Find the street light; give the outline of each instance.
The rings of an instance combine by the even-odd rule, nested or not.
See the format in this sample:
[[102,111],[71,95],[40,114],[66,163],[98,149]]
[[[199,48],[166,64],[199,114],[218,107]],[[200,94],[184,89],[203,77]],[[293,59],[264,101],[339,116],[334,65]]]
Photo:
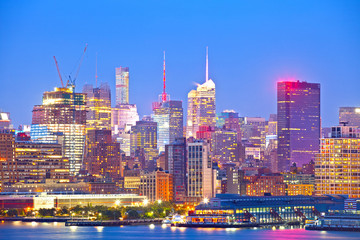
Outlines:
[[145,206],[150,202],[146,199],[143,200],[143,205]]
[[102,222],[102,213],[99,213],[99,215],[101,219]]
[[116,206],[119,206],[121,202],[120,200],[116,200],[115,203]]
[[204,198],[203,201],[206,205],[207,204],[209,203],[209,199],[208,198]]
[[162,200],[160,199],[156,201],[159,203],[157,204],[161,204],[162,202]]

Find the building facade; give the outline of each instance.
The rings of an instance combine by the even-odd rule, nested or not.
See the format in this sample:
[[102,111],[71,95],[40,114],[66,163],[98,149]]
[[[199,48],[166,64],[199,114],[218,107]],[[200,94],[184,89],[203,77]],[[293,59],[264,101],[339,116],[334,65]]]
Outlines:
[[357,127],[347,126],[339,126],[335,127],[332,127],[332,138],[321,138],[320,143],[320,150],[315,159],[315,178],[316,186],[315,191],[316,195],[334,194],[347,195],[351,198],[360,198],[360,136]]
[[90,174],[97,177],[110,177],[114,181],[118,181],[121,176],[121,163],[120,144],[112,140],[111,130],[101,129],[103,130],[88,130],[86,138],[86,148],[84,160],[84,169]]
[[86,119],[86,130],[92,130],[96,129],[99,130],[103,129],[110,130],[111,128],[111,97],[110,88],[107,83],[102,83],[99,87],[93,88],[93,86],[89,84],[84,85],[83,89],[83,93],[86,94],[87,99],[86,104],[87,108]]
[[183,114],[182,101],[168,100],[170,101],[161,102],[158,107],[154,108],[153,120],[157,123],[157,133],[158,147],[160,152],[165,151],[165,145],[172,143],[175,139],[183,137]]
[[289,170],[290,164],[295,163],[300,166],[309,162],[314,158],[319,149],[320,127],[320,84],[296,81],[296,82],[285,81],[285,82],[277,82],[277,106],[278,136],[278,157],[279,171]]
[[137,121],[135,126],[131,126],[131,148],[130,146],[131,151],[131,155],[134,156],[137,150],[138,151],[144,151],[145,155],[149,154],[149,158],[146,159],[151,160],[149,159],[155,157],[153,156],[158,154],[157,147],[157,124],[156,122],[144,121]]
[[43,96],[43,104],[34,106],[33,111],[31,131],[30,135],[33,141],[42,142],[56,141],[56,135],[63,135],[64,146],[63,153],[64,157],[69,159],[70,175],[76,175],[82,167],[83,156],[85,140],[86,114],[86,95],[82,93],[74,93],[73,87],[69,87],[65,88],[55,88],[55,90],[51,92],[45,92]]
[[173,177],[173,187],[174,201],[178,203],[184,202],[187,195],[187,160],[186,143],[185,138],[181,138],[168,145],[166,145],[165,150],[165,170],[169,171],[169,172]]
[[360,127],[360,107],[340,107],[339,110],[339,124],[343,123],[347,123],[349,126],[353,126]]
[[186,135],[187,138],[192,137],[196,137],[196,133],[199,129],[200,126],[208,126],[214,129],[216,125],[216,121],[215,84],[210,78],[204,83],[198,86],[196,90],[191,90],[188,94],[188,104],[187,117],[186,128],[187,126]]
[[209,147],[207,142],[202,141],[196,141],[192,142],[187,142],[187,155],[188,161],[187,170],[188,176],[187,191],[188,197],[209,198],[213,197],[214,193],[214,181],[212,165],[212,160],[211,160]]
[[126,67],[115,68],[116,74],[116,105],[129,104],[129,69],[130,68]]

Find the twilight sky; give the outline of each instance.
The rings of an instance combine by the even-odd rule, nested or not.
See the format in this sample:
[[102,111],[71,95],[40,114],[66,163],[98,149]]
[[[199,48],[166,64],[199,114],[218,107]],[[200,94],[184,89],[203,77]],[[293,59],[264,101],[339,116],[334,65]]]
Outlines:
[[173,100],[183,100],[184,109],[187,104],[187,93],[194,88],[196,82],[201,83],[205,81],[205,47],[209,45],[209,76],[216,83],[217,112],[227,109],[235,109],[242,116],[259,116],[268,118],[270,113],[276,113],[276,81],[281,80],[297,80],[321,83],[321,113],[324,127],[338,124],[338,106],[360,106],[360,1],[305,0],[271,1],[266,0],[232,1],[92,1],[32,1],[2,0],[0,4],[0,109],[10,112],[15,128],[19,124],[31,124],[32,106],[41,103],[42,93],[61,85],[52,55],[57,57],[61,71],[68,76],[77,64],[86,43],[88,47],[77,81],[77,89],[81,90],[84,83],[95,83],[95,57],[98,53],[98,81],[108,82],[112,90],[113,106],[115,102],[115,67],[126,66],[130,67],[130,102],[137,104],[140,116],[151,113],[151,103],[157,99],[162,90],[162,65],[163,51],[166,50],[167,90]]

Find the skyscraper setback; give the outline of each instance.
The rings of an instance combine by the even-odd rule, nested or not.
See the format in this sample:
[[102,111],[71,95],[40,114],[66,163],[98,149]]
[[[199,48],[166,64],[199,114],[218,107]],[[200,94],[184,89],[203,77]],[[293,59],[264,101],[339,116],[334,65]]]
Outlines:
[[119,67],[121,68],[116,68],[116,105],[127,104],[129,104],[129,68],[127,67]]
[[292,162],[296,163],[299,167],[303,164],[307,163],[314,158],[319,149],[320,127],[320,84],[296,81],[296,82],[287,81],[277,83],[277,105],[278,137],[278,166],[279,171],[288,170]]
[[198,130],[200,126],[208,126],[214,128],[216,124],[216,115],[215,92],[215,83],[210,79],[208,79],[208,51],[206,54],[206,80],[204,84],[199,84],[196,90],[191,90],[188,94],[188,99],[187,122],[186,137],[195,137]]

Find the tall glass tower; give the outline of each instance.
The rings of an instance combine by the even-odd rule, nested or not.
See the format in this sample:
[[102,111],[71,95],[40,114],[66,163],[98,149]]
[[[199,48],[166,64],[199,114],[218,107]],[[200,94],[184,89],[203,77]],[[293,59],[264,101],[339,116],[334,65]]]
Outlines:
[[278,170],[281,171],[288,170],[292,163],[296,163],[299,168],[302,164],[309,163],[315,156],[319,149],[320,127],[320,84],[316,83],[311,83],[296,81],[297,82],[286,81],[277,83],[277,99],[278,141]]
[[153,119],[158,125],[158,147],[160,152],[165,150],[165,145],[170,144],[178,138],[183,138],[183,114],[182,101],[169,100],[165,102],[160,103],[159,107],[154,109]]
[[119,67],[121,68],[116,68],[116,105],[127,104],[129,104],[129,68],[127,67]]

